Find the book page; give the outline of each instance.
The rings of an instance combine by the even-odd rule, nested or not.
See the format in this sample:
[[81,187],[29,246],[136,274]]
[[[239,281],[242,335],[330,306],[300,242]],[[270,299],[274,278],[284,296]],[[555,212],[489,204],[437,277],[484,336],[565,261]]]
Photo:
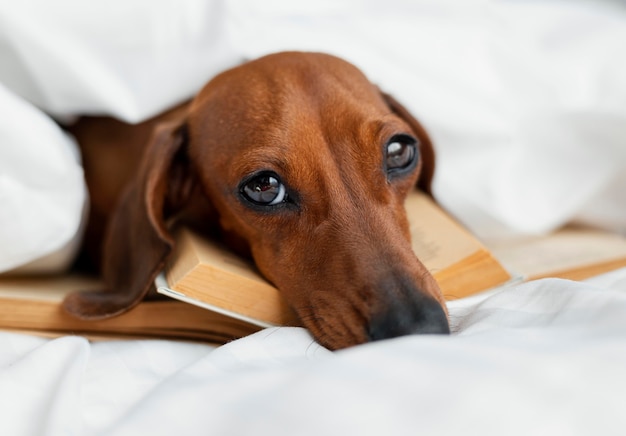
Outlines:
[[[170,290],[180,294],[184,297],[217,307],[228,313],[236,313],[246,318],[248,323],[251,319],[274,325],[296,325],[296,318],[277,289],[261,276],[252,262],[240,257],[217,242],[203,237],[188,229],[181,229],[177,236],[178,245],[173,256],[173,264],[165,273],[166,281]],[[170,296],[179,298],[166,292]]]
[[447,215],[432,199],[420,191],[414,190],[408,196],[405,205],[410,224],[412,246],[418,258],[432,273],[445,269],[470,256],[484,248],[480,242],[464,228]]
[[518,240],[491,244],[490,247],[496,256],[504,265],[528,278],[542,277],[617,260],[622,259],[626,265],[626,238],[620,235],[593,229],[578,227],[568,227],[553,234],[539,237],[529,237]]
[[252,262],[239,256],[220,244],[211,240],[197,235],[187,229],[184,236],[188,241],[189,246],[193,248],[195,254],[200,264],[210,265],[215,268],[233,275],[244,277],[251,280],[269,284],[258,272]]
[[209,286],[214,289],[223,286],[231,286],[235,289],[242,288],[259,287],[263,289],[272,289],[274,293],[279,292],[261,276],[251,262],[235,254],[218,242],[202,236],[187,228],[182,228],[177,231],[175,238],[177,242],[172,257],[165,269],[165,282],[168,287],[176,291],[181,291],[180,287],[183,286],[195,292],[200,291],[194,287],[188,288],[189,280],[201,280],[201,288],[205,290]]

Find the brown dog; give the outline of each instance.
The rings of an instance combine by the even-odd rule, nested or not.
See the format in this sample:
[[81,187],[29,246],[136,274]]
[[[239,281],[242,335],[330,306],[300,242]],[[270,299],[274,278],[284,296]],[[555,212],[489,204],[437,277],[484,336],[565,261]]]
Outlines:
[[[271,55],[229,70],[210,81],[191,103],[150,122],[132,128],[113,121],[101,131],[100,144],[84,140],[100,123],[86,120],[74,129],[82,148],[93,205],[88,241],[98,238],[111,212],[103,248],[102,273],[109,290],[98,294],[76,293],[65,300],[65,309],[79,318],[96,319],[123,313],[141,301],[150,291],[172,248],[171,226],[182,223],[219,234],[235,249],[251,255],[262,274],[279,288],[304,324],[319,342],[333,350],[369,341],[415,333],[445,333],[449,331],[444,299],[434,279],[413,253],[403,201],[414,185],[429,193],[435,158],[428,136],[418,122],[391,97],[383,94],[352,65],[330,55],[291,52]],[[142,139],[156,122],[161,122],[149,142]],[[97,169],[119,165],[118,173]],[[125,162],[117,156],[126,153]]]

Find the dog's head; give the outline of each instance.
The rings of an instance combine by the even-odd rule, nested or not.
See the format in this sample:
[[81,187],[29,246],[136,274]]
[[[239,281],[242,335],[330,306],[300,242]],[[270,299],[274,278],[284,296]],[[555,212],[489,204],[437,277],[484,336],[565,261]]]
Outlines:
[[396,100],[380,92],[353,65],[329,55],[306,53],[284,53],[267,56],[216,76],[194,99],[184,120],[160,128],[153,139],[133,186],[126,192],[113,218],[105,246],[104,274],[110,288],[125,292],[104,293],[89,297],[83,294],[65,302],[68,310],[85,318],[118,313],[137,303],[146,293],[173,245],[167,226],[168,219],[176,216],[209,226],[218,225],[233,245],[250,253],[261,273],[278,287],[304,324],[323,345],[335,349],[373,340],[413,333],[447,333],[448,327],[444,301],[437,284],[412,251],[404,203],[407,193],[416,185],[428,193],[434,169],[434,152],[425,130]]

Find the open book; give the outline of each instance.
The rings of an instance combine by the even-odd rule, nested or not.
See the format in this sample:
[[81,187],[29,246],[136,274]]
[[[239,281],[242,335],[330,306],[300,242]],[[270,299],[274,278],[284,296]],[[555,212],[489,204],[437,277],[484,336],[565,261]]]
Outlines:
[[77,290],[95,290],[102,289],[102,283],[96,279],[74,275],[30,278],[4,277],[0,278],[0,329],[24,332],[47,336],[56,336],[66,334],[77,334],[86,336],[92,339],[131,338],[167,338],[202,341],[220,344],[260,330],[258,326],[238,321],[237,319],[191,305],[169,299],[161,301],[145,301],[129,312],[110,319],[99,321],[81,321],[66,314],[61,306],[64,295]]
[[[250,262],[242,259],[213,241],[205,239],[187,229],[182,229],[176,236],[177,244],[171,261],[165,270],[165,283],[160,283],[158,291],[171,297],[259,326],[282,325],[295,325],[299,322],[276,288],[264,279]],[[438,282],[446,299],[458,299],[503,284],[511,279],[511,275],[477,239],[449,216],[426,195],[416,190],[409,195],[405,204],[411,227],[413,250]]]

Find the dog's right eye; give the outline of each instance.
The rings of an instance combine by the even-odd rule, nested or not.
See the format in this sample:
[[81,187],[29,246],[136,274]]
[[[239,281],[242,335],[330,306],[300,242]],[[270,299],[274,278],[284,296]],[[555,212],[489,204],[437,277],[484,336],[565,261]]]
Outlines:
[[277,205],[287,201],[286,189],[283,183],[279,180],[278,176],[272,173],[262,173],[250,179],[244,183],[240,190],[243,197],[250,202],[256,205],[268,206]]

